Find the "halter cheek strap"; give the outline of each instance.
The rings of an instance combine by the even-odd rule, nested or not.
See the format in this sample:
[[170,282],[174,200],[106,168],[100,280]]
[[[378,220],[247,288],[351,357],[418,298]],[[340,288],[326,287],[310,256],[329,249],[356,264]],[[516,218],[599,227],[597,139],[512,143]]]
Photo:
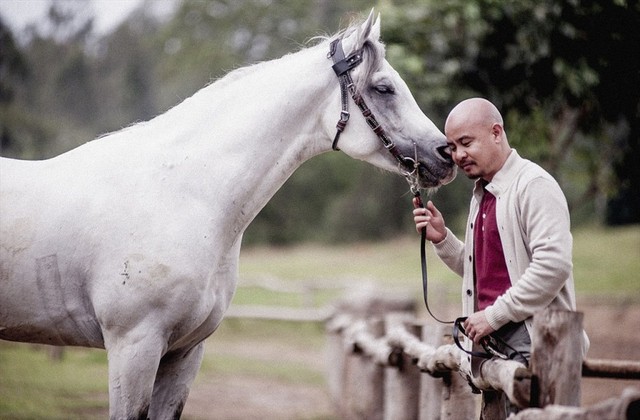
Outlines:
[[391,153],[406,171],[405,175],[414,176],[417,174],[418,160],[402,155],[396,146],[386,134],[383,128],[378,122],[372,112],[368,107],[361,96],[357,91],[349,72],[362,62],[362,50],[357,50],[346,58],[342,46],[342,40],[339,38],[331,42],[330,46],[330,50],[327,57],[332,59],[334,63],[332,67],[339,80],[341,91],[341,102],[342,106],[340,119],[336,126],[337,131],[332,144],[333,150],[339,150],[337,145],[340,135],[346,126],[350,115],[348,109],[348,92],[350,94],[355,103],[361,111],[367,123],[381,141],[386,149]]
[[347,91],[354,89],[353,81],[349,72],[362,62],[362,57],[361,50],[356,51],[348,57],[345,57],[340,38],[330,43],[330,51],[327,58],[332,58],[334,63],[332,67],[338,77],[341,90],[341,104],[342,108],[340,118],[336,126],[337,131],[332,144],[332,149],[335,151],[341,150],[337,146],[340,135],[346,126],[350,116],[348,109],[348,100]]

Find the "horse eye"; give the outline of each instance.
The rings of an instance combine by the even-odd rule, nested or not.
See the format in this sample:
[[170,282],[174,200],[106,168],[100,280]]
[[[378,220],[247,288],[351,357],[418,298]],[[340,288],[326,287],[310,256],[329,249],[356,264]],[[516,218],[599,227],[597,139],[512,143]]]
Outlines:
[[375,91],[381,94],[393,94],[394,92],[394,88],[389,85],[379,84],[381,85],[375,85],[374,88]]

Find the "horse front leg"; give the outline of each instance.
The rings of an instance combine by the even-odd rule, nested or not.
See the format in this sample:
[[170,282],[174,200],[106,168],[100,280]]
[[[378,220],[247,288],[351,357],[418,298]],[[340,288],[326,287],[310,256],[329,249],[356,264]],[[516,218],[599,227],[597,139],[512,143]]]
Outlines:
[[163,347],[160,342],[147,335],[128,334],[114,341],[104,340],[108,355],[109,385],[109,415],[111,420],[119,420],[124,419],[131,420],[138,419],[147,420],[152,397],[153,387]]
[[203,358],[204,350],[204,341],[184,353],[169,354],[162,358],[156,377],[153,392],[151,407],[149,414],[151,419],[166,420],[179,419],[189,394],[190,388],[198,372]]

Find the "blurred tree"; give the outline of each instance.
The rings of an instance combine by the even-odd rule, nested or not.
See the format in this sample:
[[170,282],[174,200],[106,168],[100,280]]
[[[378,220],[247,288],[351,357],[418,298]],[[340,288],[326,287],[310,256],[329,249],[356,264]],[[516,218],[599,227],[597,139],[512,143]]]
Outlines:
[[[621,152],[640,137],[638,118],[640,95],[632,93],[640,87],[640,35],[636,28],[640,27],[640,6],[637,2],[584,0],[559,2],[549,0],[528,8],[519,3],[504,8],[482,7],[481,17],[489,22],[491,28],[483,39],[477,61],[478,71],[464,72],[462,81],[482,93],[503,99],[503,106],[512,113],[516,145],[527,146],[539,141],[546,146],[543,154],[533,153],[564,185],[573,210],[585,208],[598,212],[598,220],[604,220],[606,198],[617,193],[617,186],[629,181],[624,173],[613,174],[612,168],[621,162]],[[542,127],[548,121],[546,131],[531,139],[531,124],[516,124],[526,118]],[[640,221],[640,207],[638,209],[636,222]],[[537,112],[541,118],[535,118]]]
[[97,103],[93,94],[94,72],[91,61],[86,55],[87,42],[94,22],[83,11],[86,5],[76,2],[67,2],[59,0],[51,3],[47,23],[44,27],[31,27],[27,29],[28,44],[20,49],[29,77],[20,79],[15,85],[14,101],[12,111],[9,115],[14,126],[13,136],[22,146],[10,155],[25,158],[45,158],[61,153],[87,140],[86,135],[92,131],[87,128],[97,111]]
[[5,24],[0,16],[0,104],[4,105],[12,103],[14,99],[17,82],[25,79],[28,75],[28,71],[26,63],[22,53],[17,46],[10,30]]
[[15,116],[16,111],[13,106],[17,84],[26,78],[28,74],[28,69],[24,58],[17,46],[15,42],[12,33],[0,17],[0,149],[3,154],[16,155],[22,152],[23,146],[16,139],[14,133],[17,123]]
[[163,110],[175,104],[177,98],[184,98],[214,80],[239,67],[266,60],[274,59],[303,47],[308,40],[326,28],[339,28],[342,19],[369,6],[369,2],[364,0],[353,0],[348,6],[338,2],[323,0],[287,0],[275,2],[258,0],[213,0],[209,1],[183,0],[172,18],[162,26],[153,40],[153,49],[159,52],[161,59],[157,68],[159,85],[159,101]]
[[[640,71],[638,48],[640,19],[638,2],[577,0],[527,2],[483,0],[453,0],[446,2],[423,0],[415,2],[387,2],[387,14],[393,17],[384,35],[392,51],[401,50],[406,69],[410,71],[409,81],[416,92],[425,92],[419,99],[426,108],[441,109],[446,102],[449,108],[463,97],[477,95],[486,96],[502,109],[511,143],[528,157],[539,162],[557,177],[568,197],[574,216],[596,212],[598,221],[604,219],[606,197],[628,190],[627,185],[638,185],[638,169],[621,161],[623,151],[637,149]],[[637,199],[622,200],[636,208],[636,223],[640,217]],[[436,79],[421,74],[438,74]]]
[[157,76],[157,68],[163,64],[163,51],[153,42],[160,29],[158,23],[141,9],[133,14],[128,20],[121,25],[109,36],[102,41],[96,60],[98,71],[101,75],[100,96],[108,100],[108,105],[104,110],[105,116],[101,130],[106,130],[128,125],[136,121],[144,121],[150,119],[164,109],[158,102],[159,83]]

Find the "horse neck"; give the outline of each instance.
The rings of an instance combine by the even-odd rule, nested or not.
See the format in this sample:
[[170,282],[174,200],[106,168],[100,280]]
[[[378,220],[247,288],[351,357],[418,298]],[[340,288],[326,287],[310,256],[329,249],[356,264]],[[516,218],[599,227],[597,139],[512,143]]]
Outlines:
[[197,178],[185,171],[191,177],[180,182],[194,184],[192,189],[200,194],[219,212],[232,220],[224,220],[231,229],[242,232],[280,187],[303,162],[318,154],[330,149],[330,136],[322,126],[323,113],[337,94],[338,83],[323,50],[318,46],[276,60],[240,70],[203,89],[158,119],[155,132],[165,132],[159,142],[165,150],[176,150],[190,160],[192,168],[197,168]]

